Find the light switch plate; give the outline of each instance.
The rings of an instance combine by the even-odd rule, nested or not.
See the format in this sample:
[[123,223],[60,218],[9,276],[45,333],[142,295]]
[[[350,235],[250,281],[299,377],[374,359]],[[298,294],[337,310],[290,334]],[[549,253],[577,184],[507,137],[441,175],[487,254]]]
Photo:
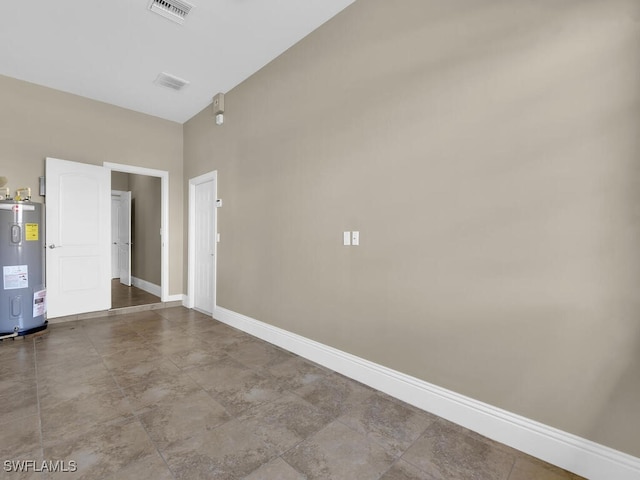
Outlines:
[[347,231],[343,233],[343,244],[344,246],[348,246],[351,245],[351,232]]
[[351,243],[352,245],[357,246],[359,245],[359,231],[354,231],[352,232]]

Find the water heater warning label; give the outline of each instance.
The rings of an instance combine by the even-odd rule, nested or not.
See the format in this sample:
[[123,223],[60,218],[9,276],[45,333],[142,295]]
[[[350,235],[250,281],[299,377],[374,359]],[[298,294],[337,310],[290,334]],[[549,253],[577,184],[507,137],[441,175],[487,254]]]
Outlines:
[[17,265],[15,266],[4,266],[3,271],[4,289],[6,290],[28,288],[28,265]]
[[38,241],[39,239],[39,225],[36,223],[26,223],[25,226],[25,240],[28,241]]
[[33,306],[33,318],[43,315],[46,311],[46,290],[35,291],[33,297],[34,301]]

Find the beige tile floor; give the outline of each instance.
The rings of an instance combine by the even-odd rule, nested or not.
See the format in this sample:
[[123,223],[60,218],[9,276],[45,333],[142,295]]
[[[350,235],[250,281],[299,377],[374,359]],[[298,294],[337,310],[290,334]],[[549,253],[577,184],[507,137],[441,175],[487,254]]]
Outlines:
[[162,302],[160,298],[134,286],[127,286],[120,283],[119,279],[112,279],[111,286],[111,290],[112,308],[119,308],[151,304]]
[[101,479],[258,479],[439,480],[476,479],[507,480],[556,480],[580,478],[415,408],[209,318],[179,307],[51,325],[44,336],[0,342],[0,460],[77,461],[78,471],[70,473],[51,472],[19,474],[0,471],[0,478]]

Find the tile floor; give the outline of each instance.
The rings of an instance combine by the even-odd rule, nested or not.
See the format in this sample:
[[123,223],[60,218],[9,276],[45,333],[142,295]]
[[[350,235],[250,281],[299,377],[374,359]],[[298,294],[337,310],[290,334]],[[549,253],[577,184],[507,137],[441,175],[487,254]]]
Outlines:
[[112,279],[111,286],[111,290],[112,308],[119,308],[151,304],[162,302],[160,298],[134,286],[127,286],[120,283],[119,279]]
[[448,480],[465,479],[517,480],[561,480],[580,478],[408,405],[209,318],[179,307],[51,325],[44,336],[0,342],[0,460],[22,460],[51,461],[77,462],[77,472],[0,473],[0,478],[129,479],[248,479]]

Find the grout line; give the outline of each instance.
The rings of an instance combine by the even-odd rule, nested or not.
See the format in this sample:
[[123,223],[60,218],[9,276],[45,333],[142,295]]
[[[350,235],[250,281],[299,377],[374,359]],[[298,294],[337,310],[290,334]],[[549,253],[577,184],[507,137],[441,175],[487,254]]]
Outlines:
[[291,465],[287,460],[283,458],[283,455],[287,452],[291,450],[301,443],[303,442],[301,442],[297,444],[296,445],[279,456],[276,458],[280,458],[282,461],[296,472],[298,473],[305,478],[307,478],[306,475],[295,467],[296,466]]
[[378,478],[378,480],[383,478],[393,467],[400,459],[400,457],[397,457],[382,474]]
[[37,358],[36,337],[32,338],[34,353],[33,352],[34,358],[35,379],[36,387],[37,408],[38,420],[38,428],[40,440],[40,446],[41,460],[45,460],[44,455],[44,447],[42,427],[42,418],[40,400],[40,393],[39,384],[40,382],[38,372],[38,362]]
[[506,478],[506,480],[509,480],[511,477],[514,471],[516,462],[517,461],[517,457],[514,455],[513,461],[510,469],[508,474]]

